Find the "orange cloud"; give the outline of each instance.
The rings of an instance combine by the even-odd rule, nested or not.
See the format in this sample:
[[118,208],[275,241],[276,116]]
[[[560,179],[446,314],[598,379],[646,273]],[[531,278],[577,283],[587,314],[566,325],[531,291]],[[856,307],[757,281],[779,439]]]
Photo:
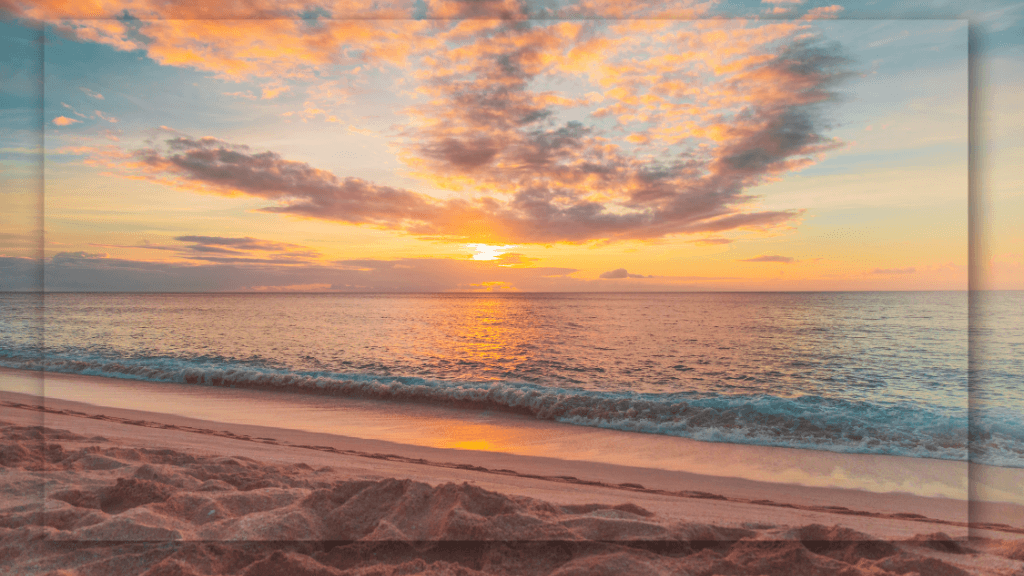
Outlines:
[[597,202],[562,198],[540,189],[522,191],[507,201],[485,196],[468,199],[458,198],[442,201],[420,193],[375,184],[356,178],[342,178],[304,163],[286,160],[272,152],[253,152],[246,146],[234,145],[209,137],[196,139],[180,136],[166,140],[164,147],[140,150],[122,166],[128,177],[141,178],[191,190],[230,195],[246,195],[267,199],[277,204],[260,209],[265,212],[372,226],[446,241],[496,243],[521,243],[582,242],[605,239],[656,238],[667,234],[717,232],[734,229],[777,226],[792,220],[800,214],[793,211],[740,212],[728,205],[745,197],[697,188],[683,194],[670,194],[662,203],[654,202],[646,209],[620,211]]
[[819,19],[836,18],[839,12],[845,9],[839,5],[832,5],[825,7],[817,7],[812,9],[805,14],[803,18],[806,19]]
[[[144,50],[150,58],[164,65],[183,66],[214,73],[224,79],[241,80],[252,77],[309,78],[311,67],[351,60],[385,61],[394,64],[402,64],[409,51],[430,40],[429,35],[417,33],[430,25],[426,21],[392,20],[387,27],[362,18],[404,18],[410,15],[414,7],[412,2],[375,3],[343,0],[321,6],[334,18],[312,22],[299,17],[309,9],[308,3],[293,1],[248,0],[244,3],[213,6],[197,4],[187,0],[127,0],[114,2],[101,0],[71,4],[54,0],[7,0],[4,7],[16,18],[47,23],[63,34],[81,41],[104,44],[123,51]],[[136,20],[115,19],[125,13]]]
[[[525,21],[528,12],[520,2],[439,0],[426,4],[428,15],[473,17],[462,21],[403,20],[380,22],[351,19],[268,18],[243,21],[196,19],[197,8],[178,3],[152,4],[139,0],[128,7],[130,14],[194,16],[117,22],[116,27],[69,21],[67,33],[103,42],[116,38],[139,45],[156,62],[207,71],[227,80],[258,80],[266,100],[305,81],[303,109],[287,113],[309,120],[352,123],[340,110],[361,78],[350,70],[403,71],[398,75],[417,99],[393,144],[414,175],[435,187],[456,192],[454,199],[442,202],[431,196],[332,174],[269,152],[258,153],[215,139],[173,138],[127,162],[114,159],[129,177],[143,178],[186,189],[260,197],[274,203],[263,211],[372,226],[440,239],[521,242],[585,242],[595,240],[636,239],[786,225],[800,217],[800,210],[755,211],[745,190],[807,165],[840,144],[826,136],[818,108],[833,99],[832,86],[843,77],[845,60],[832,49],[809,41],[807,23],[777,22],[637,20],[618,22]],[[298,14],[298,4],[265,5],[256,0],[246,8],[258,14]],[[325,67],[346,72],[336,80],[322,81],[313,72]],[[562,93],[554,81],[571,78],[583,89]],[[705,5],[679,2],[671,10],[705,10]],[[636,8],[654,14],[659,9],[649,2]],[[575,7],[583,12],[600,6],[586,3]],[[25,12],[42,15],[45,3]]]
[[82,122],[79,120],[63,116],[59,116],[54,118],[52,122],[58,126],[67,126],[72,124]]

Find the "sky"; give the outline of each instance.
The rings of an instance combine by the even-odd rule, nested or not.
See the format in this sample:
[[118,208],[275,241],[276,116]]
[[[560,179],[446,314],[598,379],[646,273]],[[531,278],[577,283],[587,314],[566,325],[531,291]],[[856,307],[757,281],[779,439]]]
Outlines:
[[0,290],[109,291],[352,291],[359,292],[800,290],[943,290],[1024,288],[1024,192],[1018,166],[1024,163],[1020,3],[875,2],[838,4],[807,1],[634,3],[458,0],[375,3],[361,1],[205,4],[146,0],[81,4],[0,0],[3,108],[0,112],[0,186],[5,209],[0,221]]

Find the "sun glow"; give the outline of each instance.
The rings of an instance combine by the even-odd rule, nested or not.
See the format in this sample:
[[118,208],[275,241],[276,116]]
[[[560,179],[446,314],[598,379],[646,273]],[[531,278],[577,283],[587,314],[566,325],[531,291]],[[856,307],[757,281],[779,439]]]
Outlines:
[[516,245],[499,245],[475,244],[467,244],[466,246],[474,251],[473,260],[496,260],[503,254],[514,248],[519,247]]

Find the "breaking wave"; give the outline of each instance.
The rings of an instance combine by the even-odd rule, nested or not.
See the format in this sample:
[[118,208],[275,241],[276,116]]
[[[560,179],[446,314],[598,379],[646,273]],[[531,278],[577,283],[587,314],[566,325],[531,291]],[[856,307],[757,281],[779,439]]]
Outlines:
[[[849,453],[885,454],[953,460],[968,460],[968,412],[956,413],[905,402],[873,403],[808,395],[792,397],[747,394],[725,395],[688,392],[664,393],[609,392],[549,387],[518,381],[456,381],[363,373],[297,372],[212,357],[185,360],[165,357],[107,359],[97,356],[43,357],[0,352],[0,367],[195,385],[257,389],[451,405],[470,408],[512,411],[569,424],[683,437],[704,441],[786,447]],[[993,465],[1024,468],[1024,428],[1011,413],[986,412],[984,428],[975,426],[975,436],[970,444],[971,461]]]

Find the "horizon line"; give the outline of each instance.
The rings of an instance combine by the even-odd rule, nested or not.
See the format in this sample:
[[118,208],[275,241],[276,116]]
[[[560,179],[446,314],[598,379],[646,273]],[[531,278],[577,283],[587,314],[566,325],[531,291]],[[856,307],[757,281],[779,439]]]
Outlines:
[[950,293],[961,292],[1024,292],[1024,289],[965,289],[920,289],[902,290],[898,289],[878,290],[720,290],[633,291],[607,290],[570,291],[533,291],[521,290],[499,291],[290,291],[286,290],[272,291],[139,291],[85,290],[81,291],[65,290],[52,291],[0,290],[0,294],[33,294],[42,295],[65,294],[128,294],[151,295],[213,295],[220,294],[243,295],[516,295],[539,294],[709,294],[720,293],[725,294],[748,293],[772,294],[801,293],[913,293],[928,292],[933,293],[946,292]]

